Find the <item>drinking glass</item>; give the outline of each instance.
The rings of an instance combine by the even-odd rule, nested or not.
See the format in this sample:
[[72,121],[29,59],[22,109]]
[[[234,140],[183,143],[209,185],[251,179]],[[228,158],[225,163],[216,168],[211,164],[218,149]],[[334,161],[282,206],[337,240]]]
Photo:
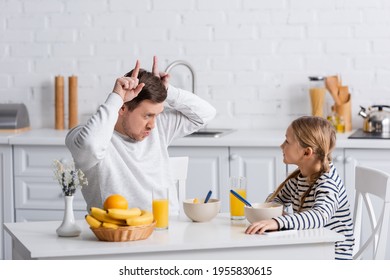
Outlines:
[[157,230],[162,229],[168,229],[169,219],[169,192],[168,188],[160,188],[156,189],[153,189],[152,198],[152,208],[154,218],[156,221],[156,227],[155,227]]
[[[230,215],[232,220],[240,220],[245,219],[244,208],[244,203],[242,202],[232,194],[231,194],[229,189],[230,203]],[[229,182],[230,189],[232,189],[244,198],[246,199],[247,193],[246,189],[247,185],[247,181],[245,177],[230,177]]]

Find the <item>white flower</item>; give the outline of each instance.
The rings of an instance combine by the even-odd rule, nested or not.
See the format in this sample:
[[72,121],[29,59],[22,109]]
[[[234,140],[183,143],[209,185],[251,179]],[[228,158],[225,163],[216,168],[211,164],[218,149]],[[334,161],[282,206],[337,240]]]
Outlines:
[[73,161],[69,164],[63,163],[56,159],[53,163],[54,169],[53,171],[57,180],[61,186],[63,193],[67,196],[72,196],[78,188],[81,189],[83,185],[88,185],[88,181],[81,169],[76,169]]

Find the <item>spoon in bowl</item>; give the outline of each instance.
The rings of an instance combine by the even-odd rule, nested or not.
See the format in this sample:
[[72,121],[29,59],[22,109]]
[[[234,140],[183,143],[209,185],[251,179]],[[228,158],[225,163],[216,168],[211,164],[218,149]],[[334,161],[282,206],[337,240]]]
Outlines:
[[211,196],[212,192],[211,190],[210,190],[207,195],[204,201],[204,203],[207,203],[209,200]]

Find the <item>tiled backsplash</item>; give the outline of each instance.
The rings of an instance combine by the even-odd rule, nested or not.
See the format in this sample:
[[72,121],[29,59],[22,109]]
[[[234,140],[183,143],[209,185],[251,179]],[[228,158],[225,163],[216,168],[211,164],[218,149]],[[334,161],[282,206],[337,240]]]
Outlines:
[[[310,106],[307,88],[309,75],[329,75],[340,74],[344,83],[350,86],[352,95],[353,127],[361,127],[362,121],[357,115],[359,105],[367,106],[380,103],[390,105],[390,0],[249,0],[76,0],[0,0],[0,103],[23,102],[27,105],[33,127],[54,127],[54,75],[79,76],[79,111],[81,120],[92,113],[112,89],[115,79],[130,70],[138,57],[144,68],[150,69],[153,55],[159,56],[161,71],[174,60],[182,59],[188,61],[196,71],[196,93],[211,102],[218,110],[218,115],[209,127],[256,128],[285,128],[293,118],[305,114],[310,114]],[[177,67],[172,72],[172,84],[190,89],[190,74],[187,69]]]

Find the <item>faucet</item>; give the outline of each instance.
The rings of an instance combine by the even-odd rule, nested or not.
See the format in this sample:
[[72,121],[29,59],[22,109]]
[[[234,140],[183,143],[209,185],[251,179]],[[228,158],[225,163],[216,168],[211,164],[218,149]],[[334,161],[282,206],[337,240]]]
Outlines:
[[181,65],[185,66],[190,70],[192,78],[192,92],[195,93],[195,74],[194,70],[191,65],[187,62],[182,60],[178,60],[173,62],[169,65],[168,66],[165,71],[167,73],[169,73],[170,70],[176,66]]

